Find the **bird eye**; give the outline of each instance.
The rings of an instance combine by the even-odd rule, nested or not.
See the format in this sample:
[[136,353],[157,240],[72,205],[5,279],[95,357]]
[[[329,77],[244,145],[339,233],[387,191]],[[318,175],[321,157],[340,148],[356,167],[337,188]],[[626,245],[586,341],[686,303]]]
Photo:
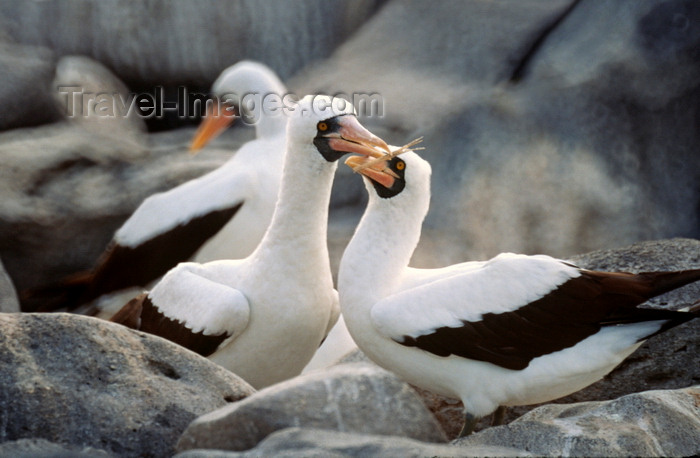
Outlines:
[[403,170],[405,167],[405,162],[401,161],[400,161],[396,163],[396,169],[399,170]]
[[319,122],[321,123],[318,123],[317,127],[319,131],[324,131],[328,130],[328,126],[327,123],[323,122]]

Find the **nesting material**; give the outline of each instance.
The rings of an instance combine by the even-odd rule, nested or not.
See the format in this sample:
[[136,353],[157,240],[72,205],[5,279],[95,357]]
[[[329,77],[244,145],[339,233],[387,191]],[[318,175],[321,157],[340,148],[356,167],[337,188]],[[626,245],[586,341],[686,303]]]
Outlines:
[[359,172],[364,169],[385,161],[391,160],[393,158],[408,151],[413,151],[425,149],[423,147],[415,148],[411,149],[415,145],[422,142],[424,137],[420,137],[383,156],[368,161],[362,164],[353,167],[353,172]]

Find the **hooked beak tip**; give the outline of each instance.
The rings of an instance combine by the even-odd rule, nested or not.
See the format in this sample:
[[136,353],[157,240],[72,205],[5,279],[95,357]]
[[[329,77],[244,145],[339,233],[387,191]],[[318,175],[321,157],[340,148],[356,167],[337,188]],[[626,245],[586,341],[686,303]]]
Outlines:
[[388,145],[385,141],[378,137],[376,137],[376,142],[378,147],[382,149],[388,153],[391,153],[391,151]]

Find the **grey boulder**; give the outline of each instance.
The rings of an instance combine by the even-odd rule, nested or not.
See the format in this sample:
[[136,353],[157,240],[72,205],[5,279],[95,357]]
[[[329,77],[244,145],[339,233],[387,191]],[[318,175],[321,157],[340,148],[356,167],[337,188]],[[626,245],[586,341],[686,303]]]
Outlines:
[[[288,83],[297,92],[329,91],[350,94],[376,94],[383,102],[383,112],[370,114],[363,122],[398,146],[420,135],[425,137],[422,154],[433,166],[432,203],[414,262],[418,266],[439,266],[469,259],[490,257],[502,251],[551,254],[561,256],[645,240],[680,236],[699,236],[697,173],[700,162],[696,109],[699,99],[700,3],[691,0],[523,2],[446,1],[433,3],[389,1],[372,19],[328,59],[307,68]],[[336,189],[346,189],[333,195],[362,203],[366,193],[357,179],[341,166]]]
[[0,131],[22,127],[35,126],[56,121],[61,119],[61,114],[53,99],[52,82],[56,65],[54,53],[49,48],[13,44],[0,40],[0,91],[0,100],[3,110],[0,120]]
[[436,243],[450,263],[461,252],[444,250],[460,239],[469,257],[491,256],[501,251],[544,253],[560,256],[639,241],[684,235],[697,237],[700,226],[697,210],[700,198],[696,185],[700,157],[697,153],[700,139],[695,123],[699,95],[700,4],[690,1],[590,1],[582,0],[548,34],[525,62],[520,78],[504,80],[485,91],[475,88],[461,110],[442,120],[442,126],[423,132],[430,143],[426,155],[433,163],[433,195],[452,197],[437,200],[426,220],[428,227],[453,227],[446,248],[439,238]]
[[94,129],[105,135],[113,135],[118,138],[125,135],[137,136],[144,133],[146,129],[144,117],[140,116],[136,108],[135,97],[121,80],[102,64],[85,56],[64,56],[57,62],[56,73],[53,83],[57,102],[63,114],[71,121],[80,123],[87,129]]
[[44,439],[21,439],[16,441],[0,443],[0,456],[16,458],[109,458],[117,456],[106,451],[92,447],[72,446],[51,442]]
[[165,0],[153,0],[146,5],[137,0],[70,0],[59,2],[21,2],[0,0],[0,15],[5,21],[6,33],[17,42],[52,47],[58,56],[79,54],[89,56],[112,68],[118,76],[127,82],[148,85],[168,83],[179,84],[194,83],[207,89],[219,73],[226,67],[245,58],[262,61],[286,78],[308,63],[327,56],[360,26],[378,8],[379,1],[358,2],[347,0],[329,3],[321,0],[306,0],[289,5],[285,0],[261,2],[232,2],[225,0],[202,2],[172,2]]
[[[425,150],[420,153],[434,164],[441,154],[436,146],[437,127],[448,122],[466,106],[491,96],[492,87],[510,74],[515,64],[526,51],[530,42],[545,28],[566,10],[570,0],[509,2],[457,1],[425,2],[418,0],[391,0],[327,59],[307,66],[289,81],[288,86],[297,94],[316,93],[345,94],[351,98],[364,124],[378,135],[391,143],[401,146],[419,135],[425,135]],[[366,194],[361,182],[348,167],[339,167],[331,200],[334,206],[364,201]],[[450,163],[452,174],[441,174],[436,182],[444,182],[466,167],[468,163],[461,155],[460,160]],[[459,135],[460,127],[439,133],[449,140]],[[440,208],[453,199],[438,199],[431,204]],[[459,144],[465,155],[470,154],[467,141]]]
[[0,314],[0,360],[3,369],[0,373],[0,436],[3,442],[25,439],[39,439],[79,447],[91,447],[121,456],[171,457],[177,438],[192,420],[201,415],[252,394],[254,390],[241,379],[217,365],[164,339],[133,331],[119,325],[94,318],[65,314]]
[[250,458],[263,456],[286,457],[330,457],[328,458],[378,456],[415,458],[431,456],[470,457],[493,456],[531,456],[528,452],[507,447],[489,446],[456,447],[450,445],[429,443],[403,437],[362,434],[316,429],[291,427],[273,433],[254,448],[243,452],[230,452],[219,450],[205,450],[201,449],[185,451],[176,455],[177,458]]
[[446,442],[446,437],[437,422],[412,389],[389,372],[375,366],[361,363],[340,365],[325,371],[313,372],[267,388],[244,400],[227,406],[196,419],[183,434],[178,443],[177,450],[182,451],[193,449],[214,449],[238,451],[251,449],[275,431],[291,427],[318,428],[344,432],[407,437],[427,442]]
[[651,391],[628,395],[612,401],[590,402],[568,405],[546,405],[536,409],[508,425],[492,428],[452,443],[461,446],[508,446],[525,450],[536,455],[557,456],[697,456],[700,452],[700,409],[697,404],[700,397],[700,385],[684,389]]

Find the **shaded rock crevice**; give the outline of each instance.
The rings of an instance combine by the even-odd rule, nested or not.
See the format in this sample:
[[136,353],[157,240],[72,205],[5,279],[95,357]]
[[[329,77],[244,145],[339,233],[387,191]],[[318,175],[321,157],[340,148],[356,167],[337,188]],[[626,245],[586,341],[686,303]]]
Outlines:
[[544,25],[538,33],[532,40],[515,64],[513,69],[508,79],[508,83],[516,84],[520,82],[526,75],[530,63],[534,58],[536,54],[550,35],[567,17],[574,10],[581,0],[573,0],[559,15],[554,17],[550,23]]

